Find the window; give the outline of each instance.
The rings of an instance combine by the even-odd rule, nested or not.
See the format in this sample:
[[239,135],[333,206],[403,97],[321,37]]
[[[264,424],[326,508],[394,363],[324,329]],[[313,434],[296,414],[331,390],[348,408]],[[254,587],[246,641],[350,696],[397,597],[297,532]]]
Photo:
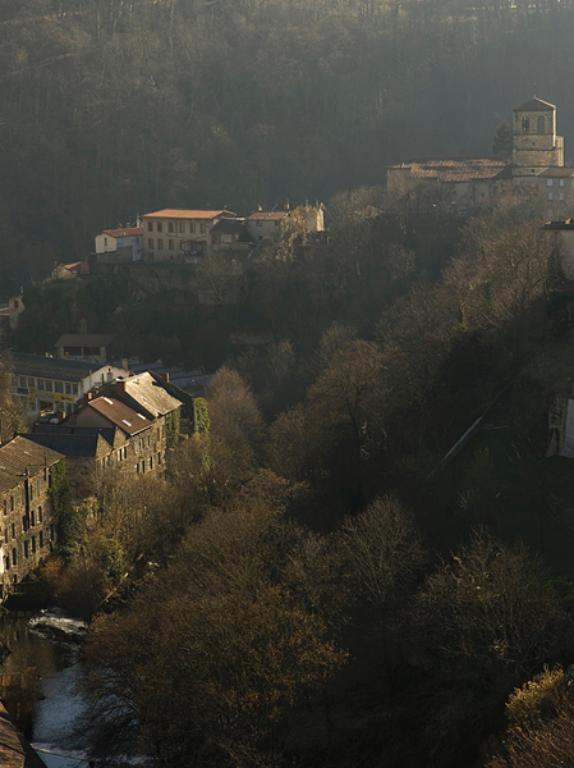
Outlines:
[[12,565],[15,566],[16,566],[17,562],[17,553],[15,548],[13,549],[12,550]]
[[174,223],[170,221],[168,224],[168,231],[169,233],[173,233],[175,231],[174,228]]
[[195,222],[190,222],[190,232],[191,234],[195,234],[196,230],[196,227]]
[[74,394],[74,391],[75,387],[72,387],[74,386],[67,382],[65,384],[65,393],[68,395]]
[[169,250],[174,250],[174,241],[173,239],[169,239],[168,244]]
[[14,498],[12,495],[10,498],[10,510],[11,512],[14,511]]
[[33,535],[31,541],[32,549],[32,553],[36,553],[36,537],[34,536]]
[[185,232],[185,222],[181,221],[179,222],[178,223],[178,233],[180,234],[184,234]]
[[547,187],[552,187],[554,182],[553,183],[553,179],[547,179],[546,183]]
[[104,245],[107,246],[108,242],[108,241],[107,237],[104,237]]
[[15,538],[15,524],[12,524],[11,527],[11,539],[14,540]]
[[7,500],[5,497],[2,502],[3,514],[6,515],[7,513],[7,506],[8,508]]
[[9,556],[5,556],[4,559],[6,571],[10,569],[10,561]]
[[41,523],[43,522],[43,508],[41,504],[38,508],[37,512],[38,514],[38,522]]
[[553,192],[548,192],[547,198],[549,202],[553,200]]
[[529,118],[527,117],[523,117],[522,120],[522,132],[524,133],[528,133],[530,128]]
[[28,558],[29,554],[29,543],[26,539],[23,544],[24,544],[24,557],[27,558]]
[[55,381],[54,384],[54,392],[62,394],[64,390],[64,386],[62,381]]
[[162,233],[163,231],[163,224],[162,222],[158,222],[157,225],[157,231],[158,233]]
[[148,221],[147,224],[147,231],[149,232],[153,232],[153,223],[152,221]]
[[544,116],[540,116],[537,120],[537,132],[540,133],[544,133],[545,131],[545,120]]
[[559,184],[560,187],[564,187],[565,185],[565,181],[564,179],[560,179]]
[[30,513],[30,525],[33,526],[35,525],[35,513],[33,509],[32,509]]
[[154,248],[154,240],[153,238],[149,238],[148,241],[148,248],[151,250],[155,249]]
[[29,528],[29,520],[28,518],[25,514],[22,518],[22,531],[26,533]]
[[25,376],[19,376],[18,379],[18,386],[21,387],[26,388],[27,386],[27,377]]
[[201,222],[200,225],[200,232],[201,234],[205,234],[207,229],[207,226],[205,222]]
[[158,250],[163,250],[163,240],[162,238],[158,238],[157,244]]
[[44,536],[43,531],[40,531],[39,534],[39,543],[41,549],[44,545]]
[[560,191],[559,196],[560,201],[563,201],[564,199],[564,194],[565,193],[561,192]]
[[45,391],[48,392],[52,392],[53,390],[53,382],[50,380],[45,380]]

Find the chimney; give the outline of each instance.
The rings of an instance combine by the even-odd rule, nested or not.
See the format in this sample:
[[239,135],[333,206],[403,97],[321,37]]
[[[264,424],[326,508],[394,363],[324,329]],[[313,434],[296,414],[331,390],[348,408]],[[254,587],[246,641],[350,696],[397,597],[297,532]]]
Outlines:
[[116,391],[119,393],[125,393],[126,389],[126,381],[123,379],[119,379],[116,383]]
[[171,376],[169,372],[164,372],[161,376],[162,381],[166,384],[170,384],[171,382]]
[[125,370],[129,370],[129,361],[127,357],[123,357],[121,360],[121,367]]
[[85,401],[85,402],[89,402],[93,400],[94,395],[93,391],[89,390],[91,391],[86,392],[84,397]]

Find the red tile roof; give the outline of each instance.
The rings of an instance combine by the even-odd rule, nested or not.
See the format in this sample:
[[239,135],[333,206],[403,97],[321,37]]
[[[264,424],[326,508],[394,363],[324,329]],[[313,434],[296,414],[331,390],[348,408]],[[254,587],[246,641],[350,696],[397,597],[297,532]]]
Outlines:
[[115,238],[131,237],[135,237],[143,235],[143,228],[133,227],[131,228],[123,228],[109,229],[103,230],[103,234],[105,234]]
[[410,173],[410,177],[424,179],[435,179],[444,183],[457,183],[481,180],[491,180],[497,177],[507,166],[506,161],[493,158],[458,158],[436,159],[423,160],[392,166],[391,170],[403,170]]
[[237,214],[224,209],[214,210],[198,210],[176,209],[164,209],[158,211],[145,214],[144,219],[154,218],[169,219],[196,219],[211,220],[223,216],[233,217]]

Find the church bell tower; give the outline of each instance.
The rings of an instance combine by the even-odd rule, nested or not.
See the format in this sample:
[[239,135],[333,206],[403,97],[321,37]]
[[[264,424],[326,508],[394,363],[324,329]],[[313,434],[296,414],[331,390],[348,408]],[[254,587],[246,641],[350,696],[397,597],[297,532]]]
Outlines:
[[550,167],[564,167],[564,140],[562,136],[558,136],[556,130],[556,106],[536,97],[513,109],[513,155],[514,175],[533,176]]

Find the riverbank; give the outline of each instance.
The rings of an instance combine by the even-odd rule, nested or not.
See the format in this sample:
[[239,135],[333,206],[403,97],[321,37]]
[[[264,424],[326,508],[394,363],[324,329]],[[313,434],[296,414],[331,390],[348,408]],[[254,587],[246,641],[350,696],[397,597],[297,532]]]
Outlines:
[[47,768],[71,768],[86,765],[90,742],[90,733],[87,724],[88,701],[81,691],[82,668],[79,641],[82,623],[57,613],[44,611],[35,616],[7,613],[0,617],[0,637],[11,651],[0,666],[0,678],[3,682],[7,708],[24,737],[30,742]]

